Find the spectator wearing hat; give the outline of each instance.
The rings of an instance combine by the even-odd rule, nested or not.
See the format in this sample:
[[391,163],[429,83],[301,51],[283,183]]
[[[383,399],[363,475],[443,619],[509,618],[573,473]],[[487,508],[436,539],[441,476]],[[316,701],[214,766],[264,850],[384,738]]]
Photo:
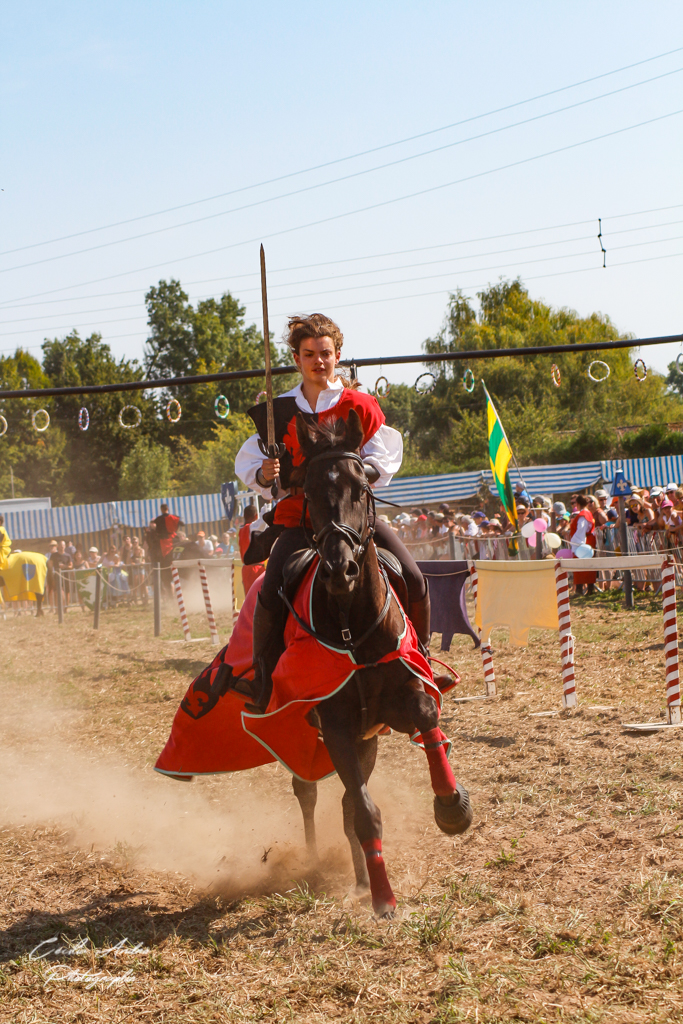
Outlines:
[[606,511],[601,508],[596,495],[588,495],[588,507],[594,519],[595,527],[599,528],[605,525],[607,521]]
[[514,497],[515,501],[517,504],[521,503],[527,506],[531,506],[531,497],[521,481],[519,481],[515,484]]

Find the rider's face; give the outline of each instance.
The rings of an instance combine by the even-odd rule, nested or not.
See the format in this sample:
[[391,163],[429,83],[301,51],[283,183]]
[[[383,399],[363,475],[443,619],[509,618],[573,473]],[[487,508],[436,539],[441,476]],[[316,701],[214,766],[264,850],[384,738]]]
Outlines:
[[340,358],[340,352],[336,351],[333,342],[328,336],[311,338],[302,339],[298,354],[294,354],[295,363],[300,369],[305,380],[319,386],[323,383],[334,379],[336,366]]

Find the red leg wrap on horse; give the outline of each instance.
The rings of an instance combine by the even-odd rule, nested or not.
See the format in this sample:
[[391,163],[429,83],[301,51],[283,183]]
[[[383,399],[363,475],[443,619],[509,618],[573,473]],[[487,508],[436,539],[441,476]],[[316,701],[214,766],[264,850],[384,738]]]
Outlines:
[[431,782],[434,793],[438,796],[450,796],[456,791],[456,780],[446,755],[446,751],[444,743],[445,737],[439,728],[437,727],[422,734],[430,772]]
[[380,838],[369,840],[361,844],[366,857],[366,861],[370,882],[372,896],[373,908],[377,909],[380,903],[386,903],[396,908],[396,901],[387,876],[385,865],[382,855],[382,843]]

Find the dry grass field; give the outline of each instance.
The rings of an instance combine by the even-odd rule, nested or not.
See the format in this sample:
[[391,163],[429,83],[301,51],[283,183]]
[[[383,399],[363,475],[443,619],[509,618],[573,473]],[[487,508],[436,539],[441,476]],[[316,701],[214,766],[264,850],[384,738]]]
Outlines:
[[[209,642],[180,643],[177,621],[164,620],[165,636],[154,640],[150,612],[135,609],[104,612],[100,632],[93,632],[90,616],[71,612],[60,629],[52,615],[41,622],[23,617],[0,622],[0,721],[3,771],[0,795],[0,1018],[3,1022],[151,1022],[354,1021],[363,1022],[659,1022],[683,1020],[683,775],[681,730],[636,736],[622,731],[621,722],[659,719],[664,703],[662,620],[660,602],[638,593],[635,613],[622,612],[614,594],[572,603],[580,709],[542,718],[532,714],[559,708],[561,689],[557,635],[536,632],[522,651],[494,633],[494,656],[500,695],[491,701],[458,704],[446,697],[444,729],[453,741],[452,765],[472,796],[476,817],[469,833],[454,839],[439,833],[433,821],[425,756],[401,736],[384,739],[371,789],[384,814],[386,864],[400,903],[394,922],[375,922],[369,907],[349,897],[353,873],[341,826],[338,780],[322,783],[318,810],[322,862],[311,868],[303,858],[303,830],[287,772],[273,765],[242,775],[197,779],[190,785],[169,781],[151,770],[188,682],[213,653]],[[482,692],[481,660],[469,641],[457,637],[448,657],[463,675],[460,696]],[[209,632],[197,616],[193,636]]]

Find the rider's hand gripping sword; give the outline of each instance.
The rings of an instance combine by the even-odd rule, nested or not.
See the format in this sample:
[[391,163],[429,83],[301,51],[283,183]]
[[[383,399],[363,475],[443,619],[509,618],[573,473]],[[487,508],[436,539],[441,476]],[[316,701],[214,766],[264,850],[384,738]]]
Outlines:
[[[267,445],[259,437],[259,446],[261,451],[267,458],[275,460],[284,455],[285,447],[282,443],[277,443],[275,439],[275,432],[270,351],[270,342],[267,297],[265,256],[263,245],[260,246],[260,261],[263,319],[265,371],[267,418]],[[271,489],[271,494],[274,500],[277,496],[279,487],[279,476],[275,475]]]

